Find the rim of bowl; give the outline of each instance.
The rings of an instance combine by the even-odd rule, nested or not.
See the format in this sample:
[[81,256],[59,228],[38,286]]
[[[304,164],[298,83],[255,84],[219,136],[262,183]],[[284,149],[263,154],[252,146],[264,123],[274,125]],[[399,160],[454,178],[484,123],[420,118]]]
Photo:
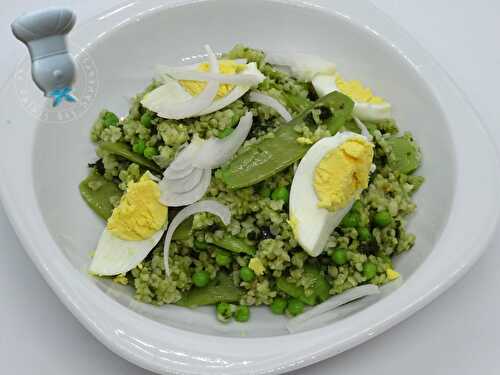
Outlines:
[[[456,148],[457,180],[458,184],[449,221],[435,246],[445,249],[458,245],[452,264],[446,270],[450,272],[443,278],[441,269],[425,266],[443,257],[434,250],[400,289],[380,302],[336,324],[334,331],[326,327],[292,335],[261,338],[224,338],[194,333],[168,327],[139,315],[114,301],[78,272],[69,272],[73,267],[60,251],[48,232],[40,212],[32,213],[30,218],[24,213],[38,206],[32,182],[32,154],[24,156],[18,165],[27,165],[26,171],[7,164],[9,148],[0,150],[0,172],[3,177],[17,175],[10,181],[4,177],[0,186],[1,199],[16,233],[27,252],[45,279],[60,299],[85,327],[113,352],[144,368],[161,373],[191,374],[226,373],[238,374],[253,373],[280,373],[305,366],[342,352],[379,334],[403,320],[430,302],[460,278],[476,261],[488,245],[499,218],[499,198],[494,194],[500,187],[500,173],[498,153],[489,133],[474,107],[448,74],[411,36],[388,16],[368,1],[326,0],[293,1],[285,0],[263,0],[263,1],[310,8],[343,16],[353,14],[356,19],[394,48],[414,69],[424,82],[433,82],[432,91],[443,109],[453,106],[455,114],[446,113],[447,122],[466,123],[466,127],[455,126],[452,141],[458,144],[460,140],[467,140],[469,148]],[[111,26],[128,22],[139,13],[205,2],[214,0],[188,0],[167,2],[160,0],[141,0],[126,2],[92,18],[75,29],[74,36],[93,44],[96,35]],[[27,149],[32,150],[36,121],[32,120],[29,126],[0,128],[8,136],[22,136],[28,145]],[[472,157],[479,158],[490,175],[485,176],[472,162]],[[474,214],[481,219],[471,224],[466,221],[464,213]],[[463,238],[456,230],[465,227],[469,229],[468,238]],[[13,80],[3,85],[2,94],[8,99],[7,93]],[[426,276],[426,292],[417,279]],[[472,193],[477,194],[475,201],[466,198]],[[285,354],[276,355],[276,346]],[[473,132],[469,129],[474,122]]]

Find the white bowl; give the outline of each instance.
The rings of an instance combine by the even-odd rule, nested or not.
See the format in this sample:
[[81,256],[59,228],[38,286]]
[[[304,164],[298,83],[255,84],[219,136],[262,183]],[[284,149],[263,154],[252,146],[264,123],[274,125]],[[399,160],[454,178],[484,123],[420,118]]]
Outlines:
[[[2,200],[11,221],[26,250],[56,294],[80,321],[111,350],[142,367],[161,373],[216,374],[280,373],[327,358],[363,342],[393,326],[431,301],[459,278],[477,259],[487,244],[498,219],[499,165],[495,150],[477,115],[444,71],[400,28],[367,1],[337,0],[298,2],[259,0],[250,1],[236,0],[173,2],[151,0],[131,2],[97,17],[74,31],[70,39],[72,50],[78,57],[78,78],[75,94],[80,96],[80,105],[63,107],[64,117],[58,117],[29,81],[27,63],[21,64],[15,76],[2,91],[0,133],[4,141],[0,150]],[[419,172],[428,180],[415,197],[419,207],[409,226],[418,237],[415,247],[397,260],[397,267],[406,280],[400,288],[362,311],[328,326],[294,335],[286,334],[283,317],[272,316],[266,308],[255,311],[249,324],[217,324],[212,309],[188,310],[173,306],[158,308],[134,302],[129,289],[97,280],[86,274],[89,258],[103,225],[80,198],[77,186],[86,173],[86,163],[96,157],[88,133],[93,121],[104,106],[125,115],[130,97],[147,85],[153,74],[152,67],[157,63],[174,63],[196,57],[207,42],[220,53],[238,42],[270,50],[293,50],[322,55],[333,60],[347,77],[357,77],[392,102],[396,119],[403,130],[411,130],[423,150],[424,162]]]

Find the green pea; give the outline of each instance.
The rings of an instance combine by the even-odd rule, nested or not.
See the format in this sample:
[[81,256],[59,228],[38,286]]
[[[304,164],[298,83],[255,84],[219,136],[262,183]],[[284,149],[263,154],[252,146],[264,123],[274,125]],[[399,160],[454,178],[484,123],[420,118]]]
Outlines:
[[271,194],[271,198],[274,200],[283,200],[284,202],[288,202],[289,196],[289,192],[287,188],[285,187],[279,187],[275,189],[274,189]]
[[207,250],[209,246],[206,242],[198,241],[199,240],[194,240],[193,243],[195,249],[200,250]]
[[154,147],[149,146],[147,147],[146,147],[144,151],[144,156],[149,159],[150,159],[154,156],[158,154],[158,150]]
[[353,205],[352,208],[352,210],[358,212],[362,211],[364,207],[363,203],[359,200],[356,200]]
[[360,227],[357,229],[358,233],[358,238],[362,241],[366,242],[371,240],[373,238],[369,229],[365,227]]
[[221,302],[216,305],[216,315],[218,320],[222,322],[228,322],[231,318],[233,316],[234,310],[234,305],[228,304],[230,303]]
[[376,265],[368,261],[363,264],[363,276],[368,280],[372,279],[376,274],[377,273],[377,269]]
[[206,271],[198,271],[200,272],[195,272],[192,277],[192,280],[196,287],[203,287],[207,285],[209,283],[210,279],[209,273]]
[[230,255],[228,253],[221,251],[217,251],[216,254],[215,260],[218,265],[221,266],[228,267],[231,263],[232,259]]
[[151,112],[146,112],[141,116],[140,120],[141,124],[145,127],[148,128],[150,127],[152,123],[153,115]]
[[278,297],[273,300],[273,301],[270,308],[271,308],[272,313],[275,314],[279,315],[284,314],[288,303],[286,299]]
[[264,198],[268,198],[270,197],[272,192],[270,188],[264,185],[262,185],[258,188],[258,192],[260,196]]
[[102,119],[103,123],[105,127],[115,126],[119,123],[119,119],[115,113],[109,111],[105,113]]
[[360,216],[357,212],[351,211],[350,210],[344,217],[340,223],[342,227],[347,228],[355,228],[359,226],[360,220]]
[[133,151],[138,154],[141,154],[141,156],[144,152],[146,147],[144,141],[145,140],[138,140],[133,146]]
[[253,270],[252,270],[248,267],[245,266],[240,269],[240,277],[243,281],[247,282],[251,282],[254,280],[255,276],[255,274]]
[[224,129],[218,134],[218,138],[222,139],[230,135],[234,130],[233,128],[229,127]]
[[294,316],[298,315],[302,313],[304,309],[304,303],[301,301],[297,299],[290,299],[288,302],[287,311],[290,315]]
[[343,248],[336,248],[332,254],[332,260],[333,260],[335,264],[340,266],[346,264],[348,260],[347,257],[347,251]]
[[392,223],[393,219],[388,211],[379,211],[381,212],[377,212],[374,216],[374,221],[375,225],[381,228],[386,226]]
[[234,317],[236,321],[241,322],[246,322],[249,320],[250,316],[250,310],[249,306],[244,305],[240,305],[236,310],[235,315]]

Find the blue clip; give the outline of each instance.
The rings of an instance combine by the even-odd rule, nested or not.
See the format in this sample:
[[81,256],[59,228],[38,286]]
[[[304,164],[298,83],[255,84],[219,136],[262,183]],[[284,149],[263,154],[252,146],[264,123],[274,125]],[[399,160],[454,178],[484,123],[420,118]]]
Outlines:
[[72,90],[72,88],[70,87],[66,87],[62,89],[56,89],[51,92],[50,92],[49,96],[54,98],[53,99],[53,107],[57,106],[64,100],[68,102],[76,102],[77,98],[74,96],[70,94]]

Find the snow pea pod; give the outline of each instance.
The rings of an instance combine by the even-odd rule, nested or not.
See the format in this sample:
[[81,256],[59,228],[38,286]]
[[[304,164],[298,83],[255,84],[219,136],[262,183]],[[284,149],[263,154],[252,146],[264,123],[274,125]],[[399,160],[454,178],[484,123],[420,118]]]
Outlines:
[[276,287],[286,294],[294,298],[298,299],[304,303],[311,306],[315,305],[316,297],[314,294],[306,295],[303,287],[293,284],[287,281],[284,277],[280,277],[277,281]]
[[339,92],[332,92],[318,100],[290,122],[282,125],[279,129],[275,131],[273,137],[266,138],[255,144],[250,146],[243,152],[231,161],[228,166],[222,169],[222,179],[229,188],[236,189],[253,185],[264,180],[286,168],[301,158],[309,150],[310,145],[301,144],[295,141],[301,135],[293,128],[297,125],[302,124],[313,109],[325,106],[333,110],[334,114],[331,118],[336,128],[340,124],[340,128],[351,114],[353,106],[352,100]]
[[163,172],[162,171],[159,166],[152,161],[137,153],[133,152],[131,148],[125,144],[121,143],[104,142],[99,144],[99,148],[104,151],[108,152],[111,154],[117,155],[146,168],[153,172],[159,173]]
[[226,250],[236,253],[242,253],[250,255],[255,255],[257,249],[247,244],[244,240],[228,235],[223,236],[225,237],[219,238],[214,238],[213,243],[217,246]]
[[193,288],[186,293],[176,304],[180,306],[192,308],[205,305],[214,305],[221,302],[230,303],[238,302],[243,294],[241,289],[235,286],[230,276],[219,272],[216,279],[204,287],[198,288]]
[[391,149],[393,154],[393,158],[389,158],[389,165],[393,168],[398,170],[402,173],[407,174],[411,173],[417,169],[420,165],[421,159],[421,154],[419,149],[410,136],[406,134],[400,137],[392,137],[387,139],[387,142]]
[[[114,207],[109,199],[114,196],[119,197],[123,194],[122,193],[117,184],[107,180],[95,171],[92,171],[90,175],[84,180],[79,185],[80,194],[84,200],[93,211],[105,220],[107,220],[111,215]],[[91,188],[92,185],[99,187],[95,189]]]

